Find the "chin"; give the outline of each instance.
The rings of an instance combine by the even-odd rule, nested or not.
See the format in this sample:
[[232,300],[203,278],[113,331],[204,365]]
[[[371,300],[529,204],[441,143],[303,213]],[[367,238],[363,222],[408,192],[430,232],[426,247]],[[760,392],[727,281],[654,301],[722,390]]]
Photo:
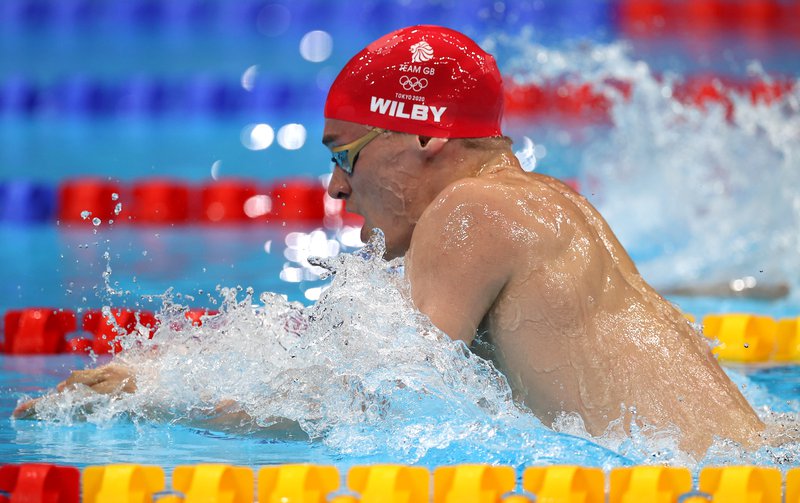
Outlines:
[[402,253],[398,253],[395,251],[387,248],[387,249],[384,255],[384,260],[389,261],[395,258],[397,258],[403,256],[403,254]]
[[388,261],[399,257],[403,257],[406,253],[409,247],[400,245],[395,241],[391,241],[387,237],[386,246],[386,250],[384,254],[384,259]]

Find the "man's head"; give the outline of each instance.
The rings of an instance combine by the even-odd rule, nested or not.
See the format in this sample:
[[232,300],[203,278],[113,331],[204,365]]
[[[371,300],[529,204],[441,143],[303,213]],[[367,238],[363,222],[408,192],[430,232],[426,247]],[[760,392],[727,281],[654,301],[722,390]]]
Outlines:
[[362,241],[375,226],[385,231],[388,258],[403,255],[408,247],[415,224],[424,210],[463,165],[464,155],[457,154],[458,149],[474,147],[483,141],[502,136],[500,125],[503,108],[502,79],[493,58],[465,35],[449,29],[435,26],[414,26],[391,33],[372,43],[350,60],[332,84],[325,106],[326,121],[323,142],[331,149],[336,167],[328,189],[330,196],[347,201],[347,209],[365,217]]

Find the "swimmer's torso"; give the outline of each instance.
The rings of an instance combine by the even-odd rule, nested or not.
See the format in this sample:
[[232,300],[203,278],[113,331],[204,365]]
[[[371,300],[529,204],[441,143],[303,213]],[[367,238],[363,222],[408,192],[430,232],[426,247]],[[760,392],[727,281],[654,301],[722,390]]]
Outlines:
[[[522,399],[545,424],[550,424],[563,412],[580,414],[590,434],[603,434],[611,421],[621,418],[621,406],[635,408],[639,422],[661,427],[673,424],[681,429],[682,447],[697,452],[704,450],[715,435],[747,442],[762,428],[757,416],[711,355],[708,345],[681,314],[646,284],[602,217],[584,198],[552,178],[512,169],[501,169],[460,183],[470,184],[499,196],[476,203],[487,218],[466,218],[457,211],[450,212],[452,232],[479,232],[478,225],[496,226],[511,237],[509,242],[497,242],[496,259],[511,261],[509,276],[483,320],[487,343],[493,347],[490,356],[507,377],[518,399]],[[412,239],[411,262],[421,259],[414,256],[415,243]],[[630,422],[629,412],[622,422]]]

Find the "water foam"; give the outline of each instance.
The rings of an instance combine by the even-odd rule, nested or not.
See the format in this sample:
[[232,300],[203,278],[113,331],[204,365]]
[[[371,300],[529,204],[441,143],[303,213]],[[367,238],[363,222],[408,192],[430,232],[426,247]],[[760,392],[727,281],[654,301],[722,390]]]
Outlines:
[[[195,326],[185,319],[185,307],[167,300],[160,315],[161,324],[151,341],[142,333],[123,337],[124,352],[117,360],[137,369],[137,393],[113,397],[98,395],[85,388],[69,390],[47,398],[36,408],[40,419],[67,422],[82,420],[105,425],[121,417],[136,417],[265,434],[276,427],[283,430],[287,420],[297,424],[307,436],[343,454],[411,462],[493,461],[521,466],[537,462],[576,462],[607,467],[625,464],[629,461],[591,442],[547,429],[531,414],[513,401],[506,379],[490,363],[472,354],[462,342],[453,342],[412,305],[401,260],[383,261],[383,237],[378,231],[361,251],[314,262],[330,271],[332,281],[315,305],[307,307],[271,293],[261,295],[262,306],[254,306],[252,291],[239,300],[239,289],[222,289],[223,301],[219,315],[204,318],[203,326]],[[220,403],[235,416],[223,421]]]
[[[513,401],[506,379],[490,363],[472,354],[462,342],[453,342],[412,305],[401,259],[384,262],[382,235],[378,232],[361,252],[311,261],[328,270],[333,279],[316,304],[307,307],[271,293],[261,294],[259,307],[254,304],[252,292],[234,288],[221,289],[223,300],[219,315],[204,317],[202,326],[193,325],[185,316],[187,308],[165,296],[159,328],[151,340],[146,328],[121,338],[125,350],[116,360],[137,370],[137,393],[104,396],[82,387],[46,397],[37,408],[39,419],[67,424],[84,420],[104,427],[123,419],[171,422],[241,434],[297,438],[297,433],[348,457],[433,465],[474,461],[525,466],[538,463],[573,463],[605,467],[650,463],[696,466],[696,460],[678,448],[679,431],[642,427],[626,433],[620,422],[613,422],[601,437],[590,436],[578,415],[563,415],[549,430],[526,409]],[[703,464],[741,462],[791,463],[799,452],[796,443],[753,453],[722,440],[712,448]],[[781,410],[774,397],[739,373],[731,374],[775,432],[797,430],[797,416]]]

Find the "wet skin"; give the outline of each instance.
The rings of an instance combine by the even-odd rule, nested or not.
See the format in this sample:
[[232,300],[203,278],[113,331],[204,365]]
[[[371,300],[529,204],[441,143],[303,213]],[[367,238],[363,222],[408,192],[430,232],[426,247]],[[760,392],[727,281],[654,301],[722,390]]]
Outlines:
[[[632,420],[660,428],[678,426],[682,450],[696,454],[704,453],[716,435],[754,446],[764,425],[713,357],[706,341],[672,305],[647,284],[598,211],[584,198],[554,178],[524,172],[508,146],[483,150],[464,147],[457,141],[419,139],[411,134],[380,139],[364,148],[351,177],[336,169],[329,188],[330,195],[346,200],[348,210],[364,215],[368,226],[379,226],[385,232],[390,256],[406,255],[406,271],[415,305],[452,338],[472,345],[479,327],[486,332],[488,355],[507,377],[516,395],[547,425],[564,413],[580,413],[590,434],[601,435],[618,418],[627,431]],[[329,119],[325,130],[329,146],[343,145],[364,133],[364,127]]]

